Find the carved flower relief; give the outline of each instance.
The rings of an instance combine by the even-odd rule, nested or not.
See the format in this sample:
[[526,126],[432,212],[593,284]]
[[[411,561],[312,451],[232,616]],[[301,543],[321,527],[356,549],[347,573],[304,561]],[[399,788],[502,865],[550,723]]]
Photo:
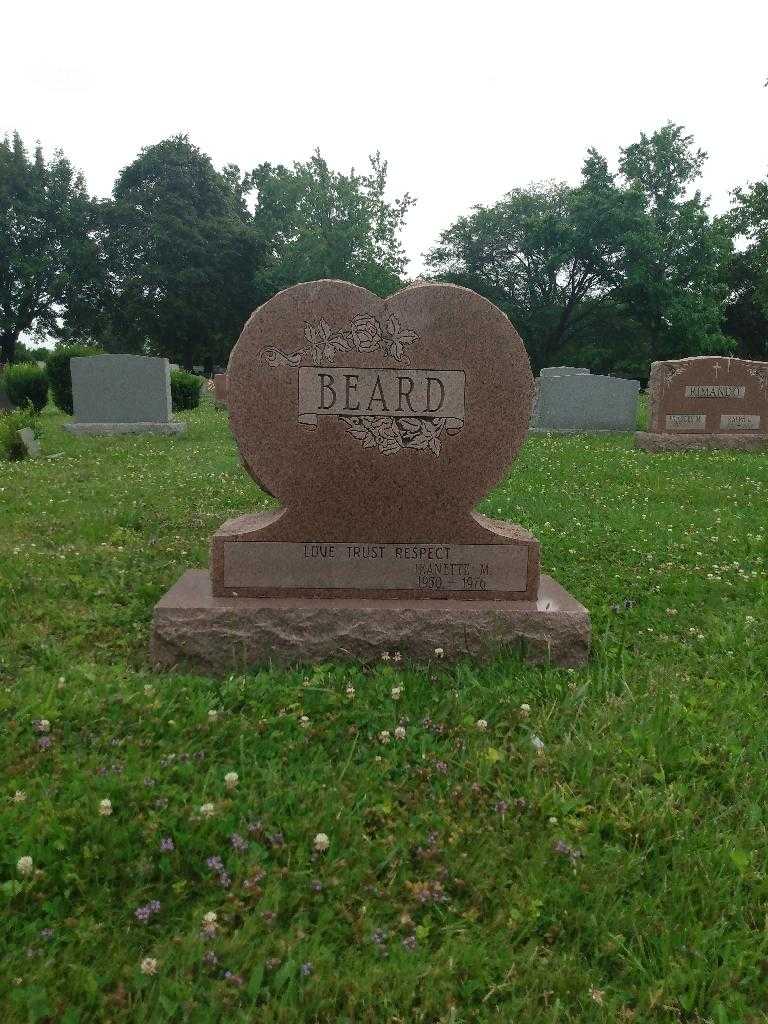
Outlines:
[[[287,366],[298,367],[305,358],[315,365],[335,365],[338,353],[353,351],[369,353],[379,351],[398,362],[404,358],[407,347],[419,339],[417,332],[403,326],[398,316],[391,313],[383,326],[372,314],[357,314],[346,329],[334,331],[323,318],[315,323],[305,323],[304,332],[307,347],[291,353],[270,346],[261,351],[261,359],[271,367]],[[383,455],[395,454],[407,448],[439,455],[441,448],[441,435],[446,429],[447,419],[438,417],[338,416],[352,435],[366,448],[375,448]],[[446,431],[454,434],[459,428],[454,426]]]

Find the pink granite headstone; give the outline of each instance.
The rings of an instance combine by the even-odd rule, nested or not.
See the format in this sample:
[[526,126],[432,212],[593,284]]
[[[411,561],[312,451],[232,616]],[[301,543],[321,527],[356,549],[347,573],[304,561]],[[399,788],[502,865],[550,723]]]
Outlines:
[[[444,649],[472,622],[480,648],[529,635],[551,660],[574,664],[585,656],[589,637],[588,613],[550,579],[540,577],[538,540],[520,526],[479,515],[473,507],[503,479],[526,437],[534,383],[523,343],[504,313],[474,292],[450,285],[417,285],[382,300],[361,287],[330,280],[298,285],[283,291],[252,314],[231,354],[227,374],[227,399],[231,426],[244,466],[261,488],[279,501],[281,507],[229,520],[212,540],[210,581],[185,577],[156,608],[154,654],[160,663],[200,642],[200,623],[230,610],[252,662],[259,655],[303,661],[342,655],[371,656],[376,646],[404,646],[422,656],[430,643]],[[197,639],[190,639],[189,620],[196,621]],[[348,630],[350,617],[356,624],[353,637]]]
[[722,448],[740,450],[757,450],[768,447],[768,363],[723,356],[702,356],[653,363],[649,383],[649,429],[636,435],[637,446],[649,451],[670,451],[706,448]]

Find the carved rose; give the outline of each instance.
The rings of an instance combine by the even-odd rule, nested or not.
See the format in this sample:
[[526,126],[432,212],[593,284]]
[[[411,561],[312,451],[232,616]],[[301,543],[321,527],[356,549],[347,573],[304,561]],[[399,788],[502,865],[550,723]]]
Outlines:
[[373,351],[382,346],[382,337],[380,325],[374,316],[366,314],[357,314],[351,324],[351,331],[353,338],[354,346],[357,350],[366,352]]

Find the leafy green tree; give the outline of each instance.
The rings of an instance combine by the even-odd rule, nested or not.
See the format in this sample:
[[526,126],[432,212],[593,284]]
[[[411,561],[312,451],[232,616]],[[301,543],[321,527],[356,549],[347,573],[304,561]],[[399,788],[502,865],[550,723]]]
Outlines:
[[0,141],[0,363],[15,361],[19,336],[24,332],[39,337],[58,332],[61,317],[83,283],[85,273],[94,257],[95,245],[89,230],[92,208],[83,179],[59,150],[47,162],[39,145],[30,160],[20,137],[17,133]]
[[581,185],[575,188],[563,183],[547,182],[513,190],[492,207],[478,206],[442,234],[438,245],[426,256],[427,265],[442,279],[474,288],[504,309],[523,336],[535,366],[556,362],[564,348],[590,335],[612,293],[621,281],[625,259],[625,237],[638,213],[638,198],[618,189],[604,159],[591,149],[583,168]]
[[629,190],[641,198],[645,216],[638,219],[627,241],[626,275],[619,296],[646,332],[652,358],[659,359],[731,351],[733,344],[722,331],[727,293],[726,269],[732,247],[727,223],[721,219],[710,220],[706,202],[698,189],[692,191],[707,154],[693,147],[693,136],[685,135],[683,127],[669,123],[649,136],[642,134],[639,141],[622,150],[619,168]]
[[294,163],[291,168],[263,163],[252,171],[247,184],[258,192],[253,221],[265,253],[264,263],[256,268],[257,287],[262,300],[291,284],[323,278],[340,278],[363,286],[385,297],[401,285],[407,260],[399,237],[408,211],[414,200],[407,194],[390,202],[386,199],[387,164],[378,153],[370,158],[370,173],[359,175],[353,170],[347,175],[332,171],[318,150],[306,163]]
[[721,331],[727,290],[725,276],[731,246],[728,226],[721,220],[711,221],[700,193],[688,194],[705,158],[679,126],[668,125],[623,151],[617,175],[598,152],[589,149],[578,187],[550,182],[513,190],[492,207],[478,206],[443,233],[438,244],[427,256],[427,264],[438,277],[474,288],[503,308],[521,332],[536,367],[561,362],[582,362],[597,370],[646,375],[652,359],[730,350],[732,343]]
[[100,205],[100,226],[107,285],[104,301],[104,316],[100,319],[98,301],[83,311],[82,320],[91,319],[94,335],[106,349],[163,354],[190,369],[196,361],[210,369],[215,362],[223,361],[258,299],[253,272],[259,260],[260,245],[245,200],[246,181],[234,165],[217,172],[208,157],[181,135],[143,149],[137,158],[119,174],[111,200]]
[[727,309],[726,329],[737,339],[739,355],[747,358],[768,359],[768,179],[743,188],[736,188],[732,195],[733,205],[728,217],[733,234],[745,242],[744,248],[734,253],[729,269],[729,282],[731,289]]

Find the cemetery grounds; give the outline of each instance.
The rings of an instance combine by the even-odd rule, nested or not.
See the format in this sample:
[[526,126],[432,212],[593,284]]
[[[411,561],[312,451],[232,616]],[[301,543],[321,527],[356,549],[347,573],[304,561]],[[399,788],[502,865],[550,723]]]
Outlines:
[[43,451],[60,457],[0,465],[0,699],[3,723],[0,1020],[14,1022],[321,1022],[618,1021],[755,1022],[768,1020],[768,640],[768,456],[718,452],[652,455],[633,450],[631,436],[530,437],[507,481],[481,504],[482,512],[524,524],[541,540],[543,566],[593,614],[593,656],[578,671],[530,667],[510,653],[489,665],[433,663],[415,668],[388,651],[372,669],[331,664],[301,671],[261,671],[219,679],[184,673],[152,674],[147,655],[151,607],[187,567],[207,567],[209,538],[224,519],[271,504],[241,469],[225,416],[207,402],[189,414],[186,436],[74,439],[50,409],[41,418]]

